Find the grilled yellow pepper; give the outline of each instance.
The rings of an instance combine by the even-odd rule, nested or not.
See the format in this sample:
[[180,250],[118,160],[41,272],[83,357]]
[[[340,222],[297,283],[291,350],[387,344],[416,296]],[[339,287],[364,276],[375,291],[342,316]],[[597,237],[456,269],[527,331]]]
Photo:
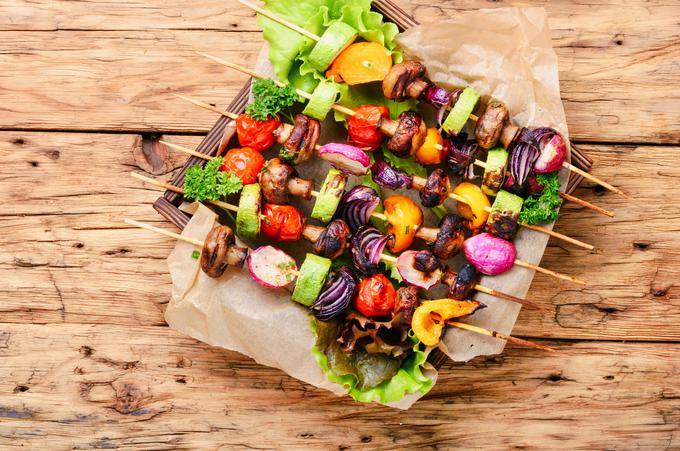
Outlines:
[[465,300],[461,301],[450,299],[440,299],[438,300],[424,301],[415,311],[412,320],[412,330],[420,341],[427,346],[434,346],[439,343],[442,332],[447,320],[468,316],[484,306],[481,302]]

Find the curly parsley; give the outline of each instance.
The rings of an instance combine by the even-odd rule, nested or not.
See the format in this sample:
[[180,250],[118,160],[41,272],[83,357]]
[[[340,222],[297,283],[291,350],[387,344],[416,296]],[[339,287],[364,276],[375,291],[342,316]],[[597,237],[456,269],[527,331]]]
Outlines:
[[558,218],[560,206],[562,202],[559,193],[560,184],[558,178],[558,174],[556,172],[547,174],[536,174],[537,182],[545,188],[540,195],[534,195],[530,196],[525,200],[521,211],[519,217],[520,222],[532,225],[543,223],[552,223]]
[[254,119],[261,121],[265,121],[271,118],[275,118],[278,114],[286,110],[292,106],[298,101],[298,97],[294,88],[289,85],[282,87],[277,86],[273,80],[269,79],[260,79],[253,82],[252,86],[252,90],[254,101],[246,106],[246,113]]
[[223,163],[222,157],[217,157],[206,164],[204,168],[197,166],[193,166],[189,168],[186,174],[184,184],[184,193],[185,197],[198,201],[209,200],[218,200],[228,195],[239,192],[243,186],[242,182],[237,176],[230,172],[220,171],[220,168]]

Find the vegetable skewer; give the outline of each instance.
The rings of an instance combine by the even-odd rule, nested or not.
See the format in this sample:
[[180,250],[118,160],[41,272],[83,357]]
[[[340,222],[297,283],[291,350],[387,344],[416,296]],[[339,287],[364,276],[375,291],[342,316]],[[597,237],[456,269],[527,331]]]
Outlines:
[[[527,300],[498,291],[476,283],[473,288],[477,291],[496,297],[523,305],[530,308],[537,309],[542,309],[539,305]],[[156,180],[131,171],[131,176],[143,182],[181,194],[183,194],[183,190],[173,185]],[[302,232],[302,236],[310,242],[315,243],[324,230],[324,228],[316,226],[306,225]],[[210,201],[212,204],[229,211],[238,212],[239,207],[222,201]],[[384,261],[391,263],[397,262],[397,257],[381,253],[380,258]],[[259,218],[265,220],[268,218],[264,215],[260,215]],[[455,274],[448,273],[448,277],[455,278]],[[451,283],[444,280],[441,280],[446,283]],[[167,235],[175,237],[177,235]]]
[[[503,339],[527,346],[541,349],[552,350],[537,344],[489,330],[479,327],[455,321],[447,321],[447,324],[453,327],[474,332],[480,334],[499,338]],[[167,236],[200,247],[205,251],[207,243],[206,241],[195,239],[138,221],[126,218],[125,217],[124,222],[130,225]],[[299,277],[303,273],[302,269],[298,271],[295,267],[291,267],[286,270],[287,274],[295,275]],[[239,261],[242,265],[244,259],[239,256]],[[216,277],[222,276],[220,272]]]
[[[220,64],[259,79],[267,78],[266,76],[234,63],[229,62],[221,58],[202,52],[197,51],[196,53]],[[560,192],[560,197],[566,200],[574,202],[580,205],[611,217],[613,217],[614,213],[579,199],[573,196]],[[233,119],[237,116],[232,113],[223,111],[208,104],[188,97],[175,94],[176,96],[184,99],[196,105]],[[396,129],[396,121],[385,121],[380,130],[388,135],[392,135]],[[355,115],[355,111],[337,104],[331,104],[331,108],[351,117]],[[297,94],[306,99],[311,99],[312,95],[304,91],[297,89]],[[575,167],[575,172],[581,175],[587,174],[586,178],[591,175]],[[281,88],[287,85],[276,80],[272,80]],[[485,163],[477,159],[473,162],[481,167]],[[438,149],[442,150],[443,146],[438,143]]]
[[[593,250],[594,246],[575,239],[549,229],[532,225],[521,223],[520,225],[526,228],[537,232],[546,234],[553,237],[575,245],[589,250]],[[203,159],[209,161],[213,159],[214,157],[192,150],[182,146],[165,141],[160,142],[174,149]],[[412,186],[419,191],[427,185],[427,180],[416,176],[411,176]],[[469,201],[465,198],[451,191],[447,196],[457,201],[467,204]],[[386,219],[385,215],[373,211],[372,216],[382,220]],[[319,193],[313,190],[309,192],[313,197],[318,197]],[[492,211],[490,206],[484,209],[487,213]],[[234,113],[228,113],[230,116]],[[192,103],[195,103],[192,98]]]
[[[480,96],[473,88],[458,89],[451,93],[445,89],[434,85],[424,79],[425,68],[421,63],[414,61],[406,61],[393,66],[383,81],[383,94],[388,98],[401,101],[408,97],[419,99],[421,98],[439,108],[443,112],[447,105],[452,105],[451,112],[442,125],[447,132],[458,133],[469,119],[478,124],[475,133],[481,146],[489,150],[500,137],[503,147],[508,148],[520,131],[519,127],[509,124],[507,108],[500,102],[491,100],[481,118],[471,113],[475,106]],[[562,167],[627,198],[631,197],[619,189],[591,174],[582,170],[566,161],[562,161]]]
[[[560,279],[583,285],[586,285],[586,282],[574,277],[550,270],[528,262],[514,258],[513,259],[512,264],[536,271]],[[163,183],[136,173],[132,173],[134,178],[151,183],[153,185],[165,188],[172,185]],[[240,207],[219,201],[210,201],[214,204],[225,209],[238,212]],[[391,262],[395,262],[396,258],[381,253],[381,258]],[[173,186],[173,191],[179,193],[183,193],[183,189]],[[431,235],[433,231],[437,232],[437,229],[428,228]],[[415,229],[421,226],[415,224],[411,226]],[[415,235],[417,231],[412,232]]]

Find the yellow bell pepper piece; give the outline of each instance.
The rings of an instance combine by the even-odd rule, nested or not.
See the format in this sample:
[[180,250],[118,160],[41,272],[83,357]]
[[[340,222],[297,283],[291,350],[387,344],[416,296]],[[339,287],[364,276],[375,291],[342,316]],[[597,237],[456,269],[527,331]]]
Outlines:
[[483,306],[480,302],[467,300],[460,301],[451,299],[439,299],[437,300],[425,301],[416,309],[412,318],[412,330],[420,341],[427,346],[434,346],[439,343],[442,332],[447,320],[455,318],[459,318],[470,315]]
[[390,251],[396,253],[403,251],[411,247],[415,237],[417,230],[423,223],[423,213],[419,206],[410,198],[400,195],[396,195],[386,198],[383,203],[384,212],[387,217],[387,233],[394,235],[395,239],[393,244],[388,246]]
[[415,158],[420,164],[429,165],[441,164],[445,157],[445,152],[443,148],[443,139],[439,131],[435,128],[428,128],[425,140],[422,146],[415,152]]
[[457,202],[457,212],[463,217],[471,221],[470,227],[473,229],[478,229],[482,227],[486,224],[489,214],[485,209],[492,207],[489,199],[479,186],[468,182],[462,182],[454,188],[453,193],[466,199],[465,203],[461,202]]

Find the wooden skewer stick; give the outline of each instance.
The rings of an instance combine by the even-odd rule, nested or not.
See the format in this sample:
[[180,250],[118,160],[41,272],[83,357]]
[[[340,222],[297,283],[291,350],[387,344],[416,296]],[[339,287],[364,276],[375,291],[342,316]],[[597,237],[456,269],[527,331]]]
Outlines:
[[281,24],[317,42],[322,38],[301,27],[298,26],[291,22],[279,17],[263,8],[260,7],[246,0],[237,0],[238,2],[247,7],[272,20]]
[[[615,216],[614,212],[610,211],[568,194],[563,192],[558,192],[559,196],[563,199],[580,205],[590,209],[607,216],[611,217]],[[474,162],[475,165],[486,169],[486,162],[476,159]],[[506,171],[506,176],[510,175],[510,171]]]
[[514,262],[515,265],[534,270],[553,277],[586,286],[588,284],[586,282],[575,277],[567,275],[557,272],[520,260],[516,259]]
[[237,119],[238,115],[225,110],[221,110],[214,106],[196,99],[186,96],[178,94],[173,94],[174,96],[182,99],[187,101],[200,107],[214,112],[229,118],[233,120]]
[[[268,76],[234,63],[229,62],[221,58],[202,52],[197,51],[196,53],[220,64],[256,78],[260,79],[269,78]],[[334,103],[331,108],[337,111],[350,116],[354,116],[355,112],[351,109]],[[296,88],[296,92],[299,96],[308,100],[311,99],[312,95],[305,91]],[[284,87],[288,85],[277,80],[271,79],[278,87]]]
[[204,241],[198,240],[157,227],[145,223],[130,219],[125,218],[124,221],[126,223],[140,228],[148,230],[192,244],[193,244],[202,248],[204,245]]
[[521,345],[537,349],[539,349],[551,352],[555,352],[556,349],[533,342],[508,335],[502,333],[494,330],[490,330],[465,323],[454,321],[447,321],[446,324],[457,328],[488,336],[497,338],[512,342]]

